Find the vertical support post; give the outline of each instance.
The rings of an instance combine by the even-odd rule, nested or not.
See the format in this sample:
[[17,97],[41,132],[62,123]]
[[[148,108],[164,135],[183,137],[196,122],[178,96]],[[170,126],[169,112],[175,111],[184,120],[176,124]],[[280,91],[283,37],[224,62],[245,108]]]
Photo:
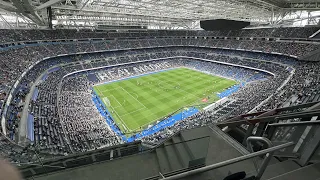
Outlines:
[[[253,153],[254,151],[251,143],[252,141],[261,142],[268,148],[272,147],[272,143],[269,139],[262,137],[255,136],[251,136],[246,139],[247,147],[250,152]],[[260,167],[259,168],[255,159],[253,159],[253,161],[254,165],[257,171],[257,180],[259,180],[263,174],[270,160],[273,155],[273,151],[272,153],[269,154],[269,153],[266,154],[264,159]]]
[[245,146],[247,146],[247,138],[251,136],[252,134],[253,128],[254,130],[254,125],[252,124],[250,124],[247,130],[244,138],[242,144]]
[[19,28],[20,24],[19,26],[19,20],[17,15],[15,21],[16,19],[16,28]]
[[260,122],[257,129],[255,136],[257,136],[262,137],[264,130],[267,124],[268,123],[262,122]]
[[266,132],[267,134],[267,138],[271,140],[272,140],[272,138],[275,132],[276,128],[271,126],[269,126]]
[[274,24],[275,18],[274,8],[272,6],[272,13],[271,20],[271,24]]
[[260,167],[256,176],[256,180],[260,180],[260,179],[265,171],[270,161],[273,156],[274,152],[270,152],[272,153],[268,153],[266,154],[264,159]]

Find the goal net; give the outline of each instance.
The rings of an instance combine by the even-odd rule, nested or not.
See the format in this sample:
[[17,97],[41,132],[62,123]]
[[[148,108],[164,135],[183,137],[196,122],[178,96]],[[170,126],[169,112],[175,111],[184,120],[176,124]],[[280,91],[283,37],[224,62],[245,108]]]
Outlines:
[[103,100],[104,104],[108,107],[110,107],[111,106],[110,101],[107,97],[104,97]]

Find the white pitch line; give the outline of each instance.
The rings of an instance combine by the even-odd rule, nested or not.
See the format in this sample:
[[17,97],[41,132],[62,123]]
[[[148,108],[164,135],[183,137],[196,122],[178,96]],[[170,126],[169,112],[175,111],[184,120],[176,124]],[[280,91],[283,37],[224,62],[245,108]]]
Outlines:
[[142,107],[142,108],[129,112],[125,114],[120,115],[123,116],[124,116],[134,113],[143,109],[145,109],[145,107]]
[[[184,90],[181,88],[177,90],[181,90],[188,94],[201,99],[202,97],[197,96]],[[175,87],[167,82],[164,82],[165,81],[159,80],[158,78],[155,78],[156,79],[162,83],[164,83],[164,84],[170,85],[171,87]],[[179,85],[180,85],[180,82]],[[154,78],[154,77],[153,77]]]
[[[109,97],[111,97],[112,96],[117,102],[120,106],[112,107],[115,109],[121,107],[122,107],[122,105],[117,99],[116,97],[115,99],[115,96],[111,94]],[[106,91],[99,91],[103,93],[101,94],[104,94],[104,92],[112,91],[116,89],[121,89],[119,88],[113,88],[113,89]],[[110,104],[111,106],[111,101]],[[106,97],[108,97],[107,95]],[[110,101],[110,100],[109,99],[109,101]]]
[[136,97],[137,100],[139,96],[135,93],[133,93]]
[[121,106],[115,106],[114,109],[116,109],[120,107],[123,107]]
[[121,89],[118,87],[116,88],[108,89],[103,91],[99,91],[103,93],[105,92],[108,92],[113,91],[117,89]]
[[[105,97],[106,98],[105,96],[103,99],[102,97],[102,100],[106,106],[106,103],[107,105],[106,101]],[[111,107],[111,102],[110,105]],[[110,102],[110,101],[109,100],[109,102]]]
[[[121,103],[117,100],[118,99],[114,97],[116,96],[111,95],[117,102],[120,106],[116,106],[119,107],[123,107]],[[110,104],[111,104],[111,103],[110,102]]]
[[[140,104],[144,107],[139,109],[139,110],[144,109],[149,109],[144,105],[136,98],[130,93],[121,86],[119,87],[122,89],[133,98],[140,103]],[[112,106],[111,107],[120,119],[123,124],[125,124],[125,125],[127,128],[128,129],[131,131],[133,131],[129,128],[128,128],[124,122],[121,117],[115,110]],[[122,115],[122,117],[126,115],[132,114],[134,112],[129,112],[131,113],[128,113],[124,115]],[[149,115],[154,115],[153,113]],[[113,88],[116,89],[120,89],[118,88]],[[137,93],[136,95],[138,96]],[[114,96],[113,97],[116,99]]]
[[[142,127],[153,123],[157,121],[161,121],[165,119],[156,119],[152,121],[148,121],[150,122],[143,124],[145,125],[140,125],[140,127]],[[155,114],[150,114],[146,116],[143,117],[148,117],[152,115],[153,115]],[[137,128],[132,131],[136,131],[137,129],[141,129],[139,128]]]
[[130,130],[131,132],[132,130],[126,126],[126,122],[125,124],[122,118],[121,118],[115,109],[111,106],[111,107],[116,115],[117,115],[122,123],[122,125],[124,125],[126,129]]
[[127,95],[128,94],[137,101],[145,108],[148,108],[144,105],[136,98],[126,90],[124,88],[120,86],[124,91],[126,91]]
[[[147,122],[149,123],[144,123],[146,124],[139,126],[141,127],[151,124],[157,121],[161,121],[160,122],[166,119],[164,119],[165,116],[164,116],[162,117],[161,117],[152,121]],[[167,115],[171,115],[173,112],[178,111],[176,110],[174,111],[173,111],[167,114],[166,117]],[[144,117],[148,117],[152,115],[155,115],[153,114],[149,114],[148,116],[144,116]],[[137,128],[132,131],[135,131],[140,128]]]
[[[110,106],[113,110],[115,113],[119,118],[122,123],[123,126],[124,124],[125,128],[126,128],[131,131],[133,131],[129,128],[128,128],[122,119],[115,110],[110,103]],[[97,89],[100,93],[101,95],[101,92],[98,87]],[[103,93],[102,92],[102,94],[103,94]],[[99,98],[100,98],[100,97],[99,96]]]

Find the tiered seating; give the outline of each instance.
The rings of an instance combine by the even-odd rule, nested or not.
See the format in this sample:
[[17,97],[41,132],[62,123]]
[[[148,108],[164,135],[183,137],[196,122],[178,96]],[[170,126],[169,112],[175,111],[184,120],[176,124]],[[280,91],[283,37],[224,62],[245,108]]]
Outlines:
[[[90,126],[88,121],[76,116],[69,116],[80,111],[95,110],[86,103],[74,111],[72,103],[66,104],[64,108],[59,110],[57,106],[59,94],[59,85],[62,77],[71,72],[96,67],[175,56],[187,56],[214,60],[263,69],[275,73],[276,77],[271,77],[264,74],[255,75],[253,70],[245,70],[224,65],[210,65],[197,61],[189,61],[183,65],[242,81],[253,81],[264,77],[265,81],[252,82],[230,97],[237,100],[228,107],[214,114],[202,112],[182,122],[178,128],[174,126],[164,131],[151,137],[147,137],[145,141],[157,142],[160,136],[164,138],[173,132],[185,128],[190,128],[204,125],[224,115],[228,112],[230,116],[249,111],[266,98],[274,94],[276,89],[288,76],[292,69],[296,68],[296,74],[283,89],[284,93],[277,94],[268,102],[259,108],[262,110],[276,108],[296,95],[300,98],[293,103],[313,102],[319,99],[319,92],[312,87],[318,87],[319,82],[318,71],[318,63],[303,64],[287,57],[272,55],[225,50],[216,50],[186,46],[208,46],[224,48],[238,48],[250,50],[260,50],[266,52],[279,52],[292,55],[301,56],[318,48],[317,45],[293,42],[281,42],[257,40],[217,39],[184,39],[186,35],[203,36],[229,36],[251,37],[264,36],[271,32],[271,37],[297,37],[306,38],[315,29],[295,29],[285,28],[282,34],[280,29],[276,29],[206,32],[169,31],[129,33],[104,32],[100,33],[70,30],[57,30],[53,31],[43,30],[17,30],[13,31],[1,30],[6,37],[2,38],[0,42],[45,39],[63,39],[67,37],[72,39],[104,37],[161,36],[169,36],[174,38],[162,38],[127,40],[111,40],[71,42],[60,44],[39,44],[39,46],[32,46],[7,50],[0,53],[0,76],[5,78],[1,79],[1,99],[5,99],[8,95],[12,86],[25,70],[31,65],[47,56],[55,56],[61,54],[107,50],[148,47],[155,47],[151,49],[110,52],[55,58],[40,63],[36,65],[22,77],[20,84],[12,95],[12,100],[6,114],[6,121],[7,136],[16,141],[15,131],[18,127],[22,108],[21,104],[24,100],[31,87],[42,73],[54,66],[60,66],[60,68],[47,73],[43,78],[43,82],[36,86],[39,90],[38,98],[31,104],[29,111],[34,116],[35,124],[35,144],[39,145],[41,150],[48,153],[61,154],[91,150],[102,145],[112,145],[122,142],[117,138],[97,139],[101,135],[114,135],[105,127],[100,127],[102,119],[94,119],[95,125]],[[63,83],[61,101],[69,101],[63,97],[70,95],[85,99],[89,102],[88,90],[93,82],[86,77],[69,77],[71,84]],[[69,134],[64,130],[78,128],[77,124],[81,124],[79,129],[89,132],[87,137],[76,131]],[[286,64],[285,66],[245,58],[263,59],[272,62],[280,62]],[[185,47],[158,48],[164,46],[178,46],[185,45]],[[243,56],[245,59],[231,56]],[[62,114],[64,120],[59,119]],[[99,81],[96,77],[95,82]]]

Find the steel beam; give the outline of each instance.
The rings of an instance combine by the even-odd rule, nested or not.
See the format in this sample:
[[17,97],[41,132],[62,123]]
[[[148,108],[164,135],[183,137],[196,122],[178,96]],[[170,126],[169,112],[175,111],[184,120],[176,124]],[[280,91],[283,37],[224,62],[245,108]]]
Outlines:
[[37,11],[51,6],[57,3],[64,1],[65,0],[50,0],[44,3],[39,6],[38,6],[34,9]]
[[0,9],[4,9],[4,10],[12,12],[16,12],[17,10],[17,8],[10,3],[6,2],[2,0],[0,0]]
[[[165,2],[155,1],[147,1],[143,0],[141,1],[125,0],[120,2],[116,1],[107,0],[103,1],[94,1],[86,5],[81,11],[84,12],[93,12],[113,14],[120,14],[130,16],[160,17],[195,20],[206,20],[216,18],[222,18],[242,20],[249,20],[259,22],[263,19],[264,23],[268,21],[269,16],[271,16],[271,11],[265,8],[264,9],[265,5],[258,7],[251,4],[257,4],[256,1],[246,3],[237,1],[229,0],[223,3],[220,1],[196,0],[197,1],[185,0],[169,1]],[[80,9],[74,6],[62,5],[54,6],[53,9],[59,9],[59,13],[63,12],[63,10],[68,10],[79,11]],[[82,2],[86,2],[83,0],[79,5],[80,7]]]

